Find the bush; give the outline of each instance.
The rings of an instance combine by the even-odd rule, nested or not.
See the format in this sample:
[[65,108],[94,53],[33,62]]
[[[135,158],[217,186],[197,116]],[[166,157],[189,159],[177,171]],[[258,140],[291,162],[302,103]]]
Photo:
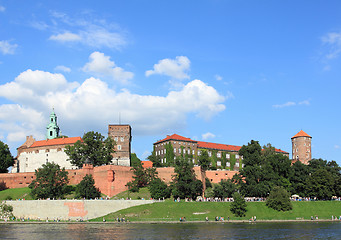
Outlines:
[[288,211],[293,209],[292,204],[290,200],[290,196],[288,192],[282,187],[275,186],[273,189],[270,193],[269,197],[267,198],[266,205],[267,206],[278,211]]
[[230,211],[237,217],[241,217],[245,216],[245,214],[247,210],[247,205],[243,197],[237,192],[236,191],[233,195],[233,199],[235,200],[231,203]]
[[99,189],[95,187],[95,183],[93,178],[92,175],[86,175],[83,179],[76,187],[76,193],[75,197],[78,198],[92,199],[99,198],[101,195],[101,193]]
[[169,198],[171,194],[171,192],[166,183],[161,180],[161,179],[158,178],[154,180],[149,184],[149,190],[152,198],[155,199]]

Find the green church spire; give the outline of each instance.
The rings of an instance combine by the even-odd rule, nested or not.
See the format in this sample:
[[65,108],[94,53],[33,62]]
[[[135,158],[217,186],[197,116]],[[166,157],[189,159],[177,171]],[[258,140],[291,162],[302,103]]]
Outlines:
[[54,108],[52,112],[50,115],[49,121],[50,121],[46,128],[47,128],[47,132],[46,137],[48,139],[53,139],[59,137],[59,132],[60,130],[57,124],[57,117],[55,113],[54,112]]

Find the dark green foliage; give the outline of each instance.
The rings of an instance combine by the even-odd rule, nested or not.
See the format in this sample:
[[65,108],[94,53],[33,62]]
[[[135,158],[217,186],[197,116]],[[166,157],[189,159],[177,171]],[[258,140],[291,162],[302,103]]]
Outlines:
[[42,165],[42,167],[36,170],[35,169],[35,174],[36,178],[28,187],[32,189],[31,194],[35,199],[44,198],[42,199],[51,198],[62,198],[67,193],[68,173],[63,167],[61,170],[58,164],[48,162],[48,163]]
[[290,194],[282,187],[277,186],[275,187],[274,187],[270,193],[270,194],[266,201],[266,206],[267,206],[278,211],[288,211],[293,209],[292,204],[290,200]]
[[306,183],[306,188],[307,196],[313,197],[317,197],[317,199],[322,200],[330,200],[333,195],[335,195],[334,186],[335,188],[335,181],[331,172],[330,172],[325,169],[318,169],[307,178]]
[[155,151],[153,151],[151,155],[146,158],[153,163],[153,167],[161,167],[162,165],[160,160],[159,157],[158,158],[155,154]]
[[205,184],[206,188],[212,188],[212,184],[210,180],[206,177],[205,180]]
[[289,178],[290,184],[291,182],[291,186],[289,189],[291,193],[292,194],[296,194],[302,197],[305,197],[306,195],[306,179],[308,178],[309,174],[309,170],[307,166],[303,164],[299,161],[297,161],[291,166],[292,172]]
[[173,188],[172,193],[175,198],[179,198],[178,197],[182,199],[187,198],[196,199],[196,197],[201,195],[202,193],[203,185],[201,181],[196,179],[195,174],[193,169],[193,165],[186,157],[184,158],[180,157],[176,159],[175,174],[176,172],[176,174],[173,179]]
[[155,179],[157,178],[157,173],[156,168],[150,168],[144,169],[142,165],[142,162],[131,169],[134,173],[133,180],[127,183],[127,184],[129,191],[134,192],[138,192],[140,188],[147,186],[147,185]]
[[227,180],[220,180],[222,181],[218,184],[216,184],[213,190],[214,194],[214,197],[223,198],[228,198],[232,197],[233,194],[236,190],[236,184],[229,179]]
[[131,153],[131,166],[134,167],[138,165],[141,165],[142,164],[140,159],[139,159],[135,153]]
[[150,182],[149,186],[149,190],[152,198],[154,199],[158,199],[169,198],[171,194],[171,192],[169,188],[166,183],[161,180],[162,179],[157,178]]
[[237,192],[235,192],[232,197],[233,197],[234,201],[231,203],[230,207],[230,211],[237,217],[241,217],[245,216],[245,214],[247,210],[247,205],[244,198]]
[[0,173],[7,173],[8,171],[7,169],[12,166],[14,165],[14,159],[10,152],[8,145],[0,141]]
[[0,184],[0,191],[8,189],[8,187],[7,187],[5,182],[3,181],[1,181]]
[[208,154],[206,150],[202,150],[201,153],[201,155],[199,157],[198,163],[201,168],[201,173],[203,181],[203,196],[204,196],[206,188],[206,170],[210,167],[211,161]]
[[174,150],[170,142],[169,143],[165,145],[166,155],[165,154],[166,158],[166,164],[167,166],[171,166],[174,165],[174,159],[175,155],[174,154]]
[[95,187],[95,182],[92,176],[93,175],[86,175],[83,179],[76,187],[76,189],[75,193],[76,193],[75,197],[78,198],[92,199],[99,198],[101,195],[101,193],[99,189]]
[[86,160],[89,160],[94,166],[98,166],[110,164],[112,161],[112,154],[114,151],[114,147],[115,143],[109,136],[106,140],[104,136],[97,132],[90,131],[84,134],[82,140],[84,141],[78,141],[72,146],[68,145],[65,149],[65,153],[67,154],[72,165],[76,166],[80,168],[82,167]]

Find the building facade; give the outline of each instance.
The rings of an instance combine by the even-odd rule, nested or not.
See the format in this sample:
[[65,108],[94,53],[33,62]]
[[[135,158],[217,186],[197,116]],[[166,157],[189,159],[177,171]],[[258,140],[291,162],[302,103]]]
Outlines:
[[292,158],[293,162],[299,161],[307,165],[312,158],[311,147],[311,143],[312,137],[306,133],[302,130],[296,134],[296,135],[291,138],[292,144]]
[[[198,164],[198,160],[203,150],[206,150],[209,156],[213,160],[211,161],[212,167],[219,169],[224,169],[237,171],[243,167],[243,156],[239,156],[238,151],[240,150],[241,146],[213,143],[209,142],[197,141],[175,134],[172,135],[169,135],[165,138],[154,143],[154,153],[157,159],[164,165],[171,165],[173,164],[168,162],[174,160],[178,156],[186,154],[192,160],[194,164]],[[276,153],[280,153],[284,155],[289,157],[289,153],[284,151],[280,149],[275,149]],[[172,150],[172,154],[168,152]]]
[[114,165],[129,166],[131,165],[130,161],[131,157],[131,142],[132,138],[131,133],[131,126],[126,124],[127,125],[123,125],[119,124],[118,125],[110,124],[108,127],[108,137],[111,137],[115,142],[116,143],[114,148],[115,152],[113,154],[113,161],[112,161]]

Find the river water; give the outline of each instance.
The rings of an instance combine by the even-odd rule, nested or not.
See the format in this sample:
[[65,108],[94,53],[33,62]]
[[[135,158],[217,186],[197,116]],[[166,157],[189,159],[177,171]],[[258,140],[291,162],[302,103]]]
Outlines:
[[0,224],[0,239],[46,239],[50,240],[55,239],[117,239],[121,240],[130,239],[181,239],[185,240],[200,239],[341,239],[341,223],[337,222],[303,222],[301,223],[293,222],[291,223],[255,223],[251,224],[247,223],[189,223],[167,224],[123,224],[114,223],[98,224],[90,223],[68,224],[64,223],[54,224]]

